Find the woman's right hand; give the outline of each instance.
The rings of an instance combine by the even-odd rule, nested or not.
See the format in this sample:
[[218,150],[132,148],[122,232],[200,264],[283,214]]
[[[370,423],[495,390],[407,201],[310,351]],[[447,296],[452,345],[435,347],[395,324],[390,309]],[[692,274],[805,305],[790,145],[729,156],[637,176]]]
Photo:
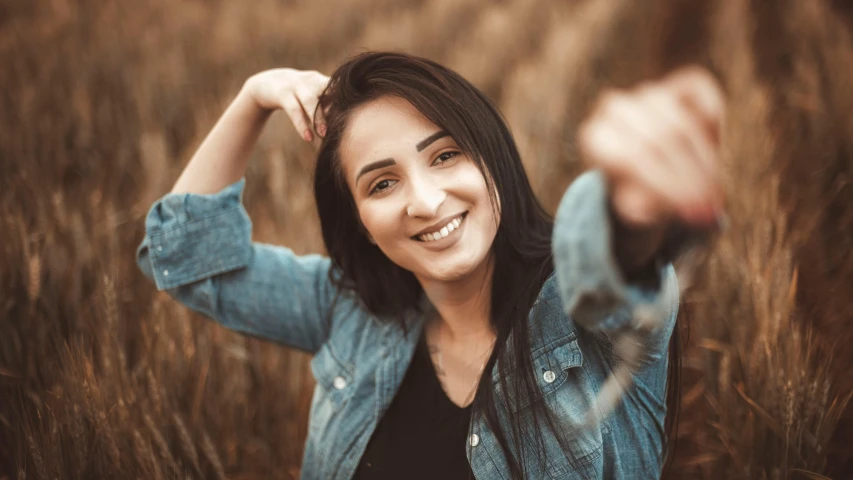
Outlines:
[[254,75],[247,80],[244,86],[246,92],[260,108],[271,111],[282,109],[288,115],[297,131],[304,140],[309,142],[313,140],[315,131],[320,137],[325,136],[326,128],[325,119],[322,111],[316,111],[320,96],[329,82],[329,77],[315,71],[304,71],[287,68],[279,68],[261,72]]

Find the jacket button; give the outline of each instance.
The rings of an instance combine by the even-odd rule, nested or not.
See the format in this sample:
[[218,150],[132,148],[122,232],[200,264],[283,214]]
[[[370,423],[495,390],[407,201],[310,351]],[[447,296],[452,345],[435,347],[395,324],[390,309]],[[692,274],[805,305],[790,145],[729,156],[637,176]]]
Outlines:
[[333,385],[335,389],[340,390],[341,390],[345,388],[347,384],[346,380],[342,377],[340,376],[336,376],[333,380]]
[[169,276],[169,272],[168,270],[164,270],[163,272],[163,276]]
[[543,377],[544,381],[548,383],[553,383],[556,378],[556,376],[554,372],[549,370],[549,371],[544,372]]
[[480,440],[478,435],[476,434],[472,434],[469,438],[469,442],[472,447],[476,447],[479,443]]

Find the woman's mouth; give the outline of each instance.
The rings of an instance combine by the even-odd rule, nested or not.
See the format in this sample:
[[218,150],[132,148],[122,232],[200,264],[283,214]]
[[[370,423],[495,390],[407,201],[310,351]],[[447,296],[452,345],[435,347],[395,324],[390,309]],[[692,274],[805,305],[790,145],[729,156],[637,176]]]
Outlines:
[[414,237],[413,238],[419,241],[428,243],[440,240],[448,236],[462,225],[466,217],[468,212],[464,212],[457,217],[451,220],[444,226],[434,232],[427,233]]

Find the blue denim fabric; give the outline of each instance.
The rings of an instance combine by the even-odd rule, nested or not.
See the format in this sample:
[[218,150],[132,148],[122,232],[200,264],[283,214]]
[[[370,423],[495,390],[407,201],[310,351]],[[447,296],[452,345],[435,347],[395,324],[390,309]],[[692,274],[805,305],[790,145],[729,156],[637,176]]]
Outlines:
[[[356,299],[344,293],[334,302],[336,292],[328,277],[330,260],[320,255],[296,255],[288,248],[251,242],[251,222],[241,202],[244,179],[212,195],[168,194],[153,205],[146,219],[146,235],[137,252],[138,265],[160,290],[165,290],[182,303],[233,330],[265,338],[313,354],[311,368],[317,382],[312,401],[302,472],[302,479],[350,479],[378,421],[391,402],[410,363],[424,319],[414,314],[407,317],[409,335],[394,323],[363,311]],[[546,401],[563,429],[576,429],[569,436],[569,455],[564,454],[556,439],[545,434],[544,466],[533,457],[524,459],[532,478],[566,479],[609,478],[659,478],[663,458],[667,349],[678,309],[678,294],[673,267],[667,264],[661,271],[660,291],[648,291],[624,282],[611,254],[605,183],[599,171],[589,171],[577,179],[565,193],[556,215],[553,239],[555,273],[546,282],[529,314],[534,372],[541,393],[533,401]],[[617,409],[593,428],[579,429],[573,426],[581,422],[605,379],[617,361],[609,350],[608,336],[630,327],[633,307],[650,302],[668,314],[664,326],[648,336],[646,363]],[[473,417],[467,448],[472,467],[478,479],[509,479],[508,467],[497,442],[481,417]],[[518,415],[528,416],[528,405],[519,405]],[[502,397],[501,384],[496,384],[496,396]]]

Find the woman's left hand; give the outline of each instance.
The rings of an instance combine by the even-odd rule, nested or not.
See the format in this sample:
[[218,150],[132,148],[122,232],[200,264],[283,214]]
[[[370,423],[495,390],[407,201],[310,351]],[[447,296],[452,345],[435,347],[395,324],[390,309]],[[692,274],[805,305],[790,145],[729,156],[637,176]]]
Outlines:
[[579,131],[579,140],[582,153],[590,166],[601,170],[607,178],[612,211],[624,225],[640,228],[664,227],[674,220],[679,220],[691,226],[703,228],[714,224],[722,210],[723,193],[718,172],[717,156],[724,105],[723,94],[715,79],[706,69],[687,67],[678,70],[659,80],[648,82],[630,90],[613,90],[605,93]]

